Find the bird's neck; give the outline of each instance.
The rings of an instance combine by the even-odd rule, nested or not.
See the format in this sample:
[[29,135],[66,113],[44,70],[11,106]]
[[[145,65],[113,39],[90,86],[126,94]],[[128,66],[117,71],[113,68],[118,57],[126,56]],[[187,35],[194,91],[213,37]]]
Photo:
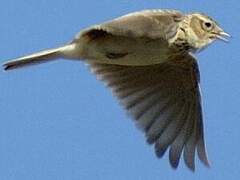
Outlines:
[[175,36],[169,40],[169,43],[172,47],[178,51],[185,53],[186,52],[190,52],[195,51],[194,37],[192,38],[190,34],[191,34],[191,31],[189,29],[189,22],[188,18],[185,18],[183,21],[179,22],[179,26],[177,32]]

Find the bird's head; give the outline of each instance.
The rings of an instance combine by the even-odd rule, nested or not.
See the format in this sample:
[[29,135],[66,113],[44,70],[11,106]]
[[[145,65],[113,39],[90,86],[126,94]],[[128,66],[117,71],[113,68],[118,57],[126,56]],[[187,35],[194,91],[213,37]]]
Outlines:
[[204,48],[213,42],[218,39],[227,42],[225,41],[229,41],[225,38],[231,36],[225,32],[224,31],[222,28],[220,28],[216,21],[215,21],[210,17],[206,15],[199,13],[194,13],[189,15],[189,22],[190,29],[188,32],[188,38],[189,44],[197,50],[200,50]]

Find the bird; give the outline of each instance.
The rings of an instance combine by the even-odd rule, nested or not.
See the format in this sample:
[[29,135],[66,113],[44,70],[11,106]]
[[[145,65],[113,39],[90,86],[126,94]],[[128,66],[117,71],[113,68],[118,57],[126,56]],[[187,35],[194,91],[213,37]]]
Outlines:
[[170,166],[176,170],[182,157],[189,170],[195,171],[195,159],[197,155],[200,160],[206,167],[210,167],[204,137],[203,115],[202,108],[200,88],[200,74],[197,61],[195,54],[201,51],[216,40],[228,41],[229,34],[222,29],[215,20],[203,13],[196,12],[187,14],[177,10],[169,9],[148,9],[130,13],[105,22],[88,27],[82,30],[68,43],[60,47],[42,51],[36,53],[11,60],[3,64],[4,70],[11,70],[58,59],[64,59],[81,61],[87,65],[92,73],[96,74],[97,79],[103,81],[106,86],[110,88],[113,95],[119,100],[119,104],[123,107],[139,129],[144,133],[147,143],[154,146],[156,156],[161,159],[168,150]]

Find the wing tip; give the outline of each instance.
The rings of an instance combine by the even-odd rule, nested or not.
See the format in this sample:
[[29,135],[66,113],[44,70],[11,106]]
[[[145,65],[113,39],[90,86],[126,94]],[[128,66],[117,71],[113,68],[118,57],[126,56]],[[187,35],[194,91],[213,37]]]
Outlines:
[[177,170],[177,169],[179,165],[179,161],[175,161],[171,160],[169,161],[171,166],[173,170]]
[[203,159],[201,158],[200,157],[201,162],[206,166],[204,167],[211,168],[211,164],[208,159],[207,157]]
[[158,147],[155,143],[155,153],[158,158],[162,158],[167,150],[167,147]]
[[208,168],[212,167],[211,166],[211,163],[209,162],[207,153],[206,148],[203,137],[202,137],[198,143],[197,144],[197,150],[198,156],[201,162]]

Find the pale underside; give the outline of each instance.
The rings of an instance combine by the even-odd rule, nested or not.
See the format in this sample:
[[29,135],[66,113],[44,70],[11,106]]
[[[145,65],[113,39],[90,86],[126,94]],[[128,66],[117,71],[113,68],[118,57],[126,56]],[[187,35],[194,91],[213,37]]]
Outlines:
[[[157,10],[155,11],[144,11],[124,16],[102,24],[93,26],[80,32],[73,41],[75,50],[70,52],[66,57],[72,57],[74,59],[86,59],[95,62],[108,64],[131,65],[136,66],[157,64],[165,62],[172,58],[175,54],[179,54],[178,49],[170,46],[169,41],[173,40],[178,32],[179,27],[178,23],[183,17],[183,15],[176,11],[163,11]],[[108,58],[107,54],[121,54],[126,55],[114,61],[113,58]]]

